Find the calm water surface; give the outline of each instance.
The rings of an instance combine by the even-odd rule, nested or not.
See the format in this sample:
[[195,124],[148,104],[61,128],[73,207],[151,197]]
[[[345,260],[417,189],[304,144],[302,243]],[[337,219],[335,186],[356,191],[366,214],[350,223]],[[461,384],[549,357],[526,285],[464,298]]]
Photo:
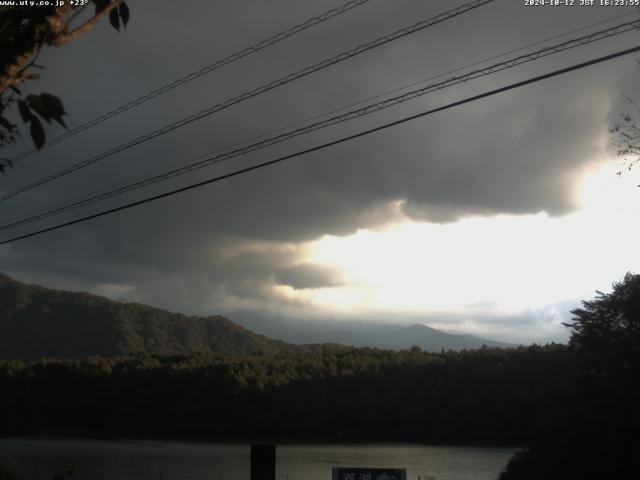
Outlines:
[[[133,441],[110,441],[75,439],[0,439],[0,452],[8,453],[24,465],[41,480],[51,480],[53,474],[63,474],[65,464],[71,462],[75,467],[74,480],[249,480],[249,446],[238,444],[214,444],[179,442]],[[393,444],[377,445],[277,445],[277,480],[331,480],[331,466],[407,467],[407,480],[460,480],[494,480],[516,449],[513,448],[479,447],[453,447]]]

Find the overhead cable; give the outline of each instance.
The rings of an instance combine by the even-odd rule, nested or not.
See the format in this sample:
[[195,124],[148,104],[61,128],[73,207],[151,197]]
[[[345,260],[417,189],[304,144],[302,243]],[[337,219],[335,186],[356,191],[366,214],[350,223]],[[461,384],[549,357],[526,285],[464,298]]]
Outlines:
[[432,92],[505,70],[574,48],[622,34],[638,28],[640,24],[639,19],[573,39],[479,69],[433,84],[350,111],[237,149],[185,165],[165,172],[123,185],[78,201],[73,201],[59,207],[53,208],[1,225],[0,230],[12,229],[67,212],[169,179],[192,172],[196,170],[278,144],[296,137],[377,112],[414,99]]
[[80,218],[48,227],[1,241],[0,246],[24,239],[29,238],[108,215],[175,195],[269,166],[294,158],[340,144],[420,118],[501,93],[604,62],[626,55],[640,51],[640,45],[571,66],[540,75],[518,82],[514,83],[435,108],[344,137],[290,154],[192,184],[116,207],[105,210]]
[[54,145],[74,136],[79,133],[94,127],[109,119],[125,112],[167,92],[241,59],[282,41],[303,31],[349,11],[366,3],[371,0],[350,0],[342,5],[310,18],[303,22],[223,58],[168,83],[137,98],[115,108],[95,118],[73,128],[47,141],[41,149],[31,148],[9,159],[15,164],[20,161],[50,146]]
[[398,39],[417,32],[465,13],[492,2],[496,0],[475,0],[442,13],[361,45],[330,58],[244,93],[153,131],[112,148],[104,152],[72,165],[4,194],[0,195],[0,201],[6,200],[24,192],[79,170],[111,156],[190,124],[217,112],[323,69],[341,62]]

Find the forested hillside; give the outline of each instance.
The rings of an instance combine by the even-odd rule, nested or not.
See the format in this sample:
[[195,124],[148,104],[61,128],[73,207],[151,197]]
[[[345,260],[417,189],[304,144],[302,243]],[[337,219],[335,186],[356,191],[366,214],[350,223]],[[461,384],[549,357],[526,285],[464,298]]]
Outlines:
[[141,356],[117,358],[96,357],[83,361],[0,362],[0,424],[8,435],[57,432],[108,436],[165,437],[192,437],[249,440],[263,439],[384,440],[485,443],[520,442],[529,438],[535,427],[551,420],[564,409],[572,408],[573,384],[573,353],[567,346],[553,345],[503,350],[490,348],[460,352],[428,353],[416,348],[399,352],[326,346],[309,348],[302,352],[285,352],[267,356],[239,356],[208,354],[174,357]]
[[274,353],[284,348],[291,348],[284,343],[269,339],[238,326],[222,316],[196,317],[179,314],[139,304],[118,302],[86,293],[66,292],[18,282],[0,273],[0,358],[11,359],[37,359],[45,357],[72,358],[81,358],[93,355],[113,356],[140,353],[163,355],[171,355],[201,352],[205,353],[218,352],[243,354]]

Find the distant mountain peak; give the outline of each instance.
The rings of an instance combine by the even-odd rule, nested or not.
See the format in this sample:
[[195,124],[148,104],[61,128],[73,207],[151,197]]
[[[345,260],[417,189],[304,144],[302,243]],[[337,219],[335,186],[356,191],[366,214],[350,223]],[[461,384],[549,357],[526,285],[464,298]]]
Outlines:
[[404,325],[365,321],[360,319],[345,321],[318,320],[307,322],[301,322],[291,319],[272,317],[266,318],[258,312],[253,314],[238,314],[233,317],[236,322],[254,331],[295,344],[311,344],[336,343],[347,346],[384,348],[397,350],[410,348],[416,346],[428,351],[457,350],[479,348],[485,345],[495,347],[509,347],[513,345],[482,338],[471,335],[447,333],[421,323]]
[[408,330],[412,330],[424,332],[425,331],[436,331],[436,329],[424,324],[414,324],[403,328]]

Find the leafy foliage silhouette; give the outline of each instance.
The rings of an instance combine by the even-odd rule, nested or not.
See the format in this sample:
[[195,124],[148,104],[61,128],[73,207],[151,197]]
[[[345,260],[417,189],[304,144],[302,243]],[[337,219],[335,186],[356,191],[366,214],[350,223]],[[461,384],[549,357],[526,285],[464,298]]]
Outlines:
[[[127,4],[121,0],[91,0],[95,7],[94,12],[88,19],[76,26],[71,25],[87,7],[90,2],[67,2],[60,6],[0,6],[0,97],[0,148],[13,144],[20,134],[19,126],[6,115],[17,105],[20,118],[24,124],[29,126],[30,135],[36,148],[40,150],[46,141],[46,135],[42,120],[49,124],[52,120],[67,128],[62,118],[66,113],[62,101],[54,95],[47,93],[25,95],[21,87],[25,82],[40,79],[40,74],[35,70],[44,68],[36,63],[39,54],[44,46],[55,47],[65,45],[91,30],[103,17],[108,15],[111,26],[118,31],[129,22],[130,14]],[[0,158],[0,172],[4,174],[8,167],[13,168],[12,161]]]

